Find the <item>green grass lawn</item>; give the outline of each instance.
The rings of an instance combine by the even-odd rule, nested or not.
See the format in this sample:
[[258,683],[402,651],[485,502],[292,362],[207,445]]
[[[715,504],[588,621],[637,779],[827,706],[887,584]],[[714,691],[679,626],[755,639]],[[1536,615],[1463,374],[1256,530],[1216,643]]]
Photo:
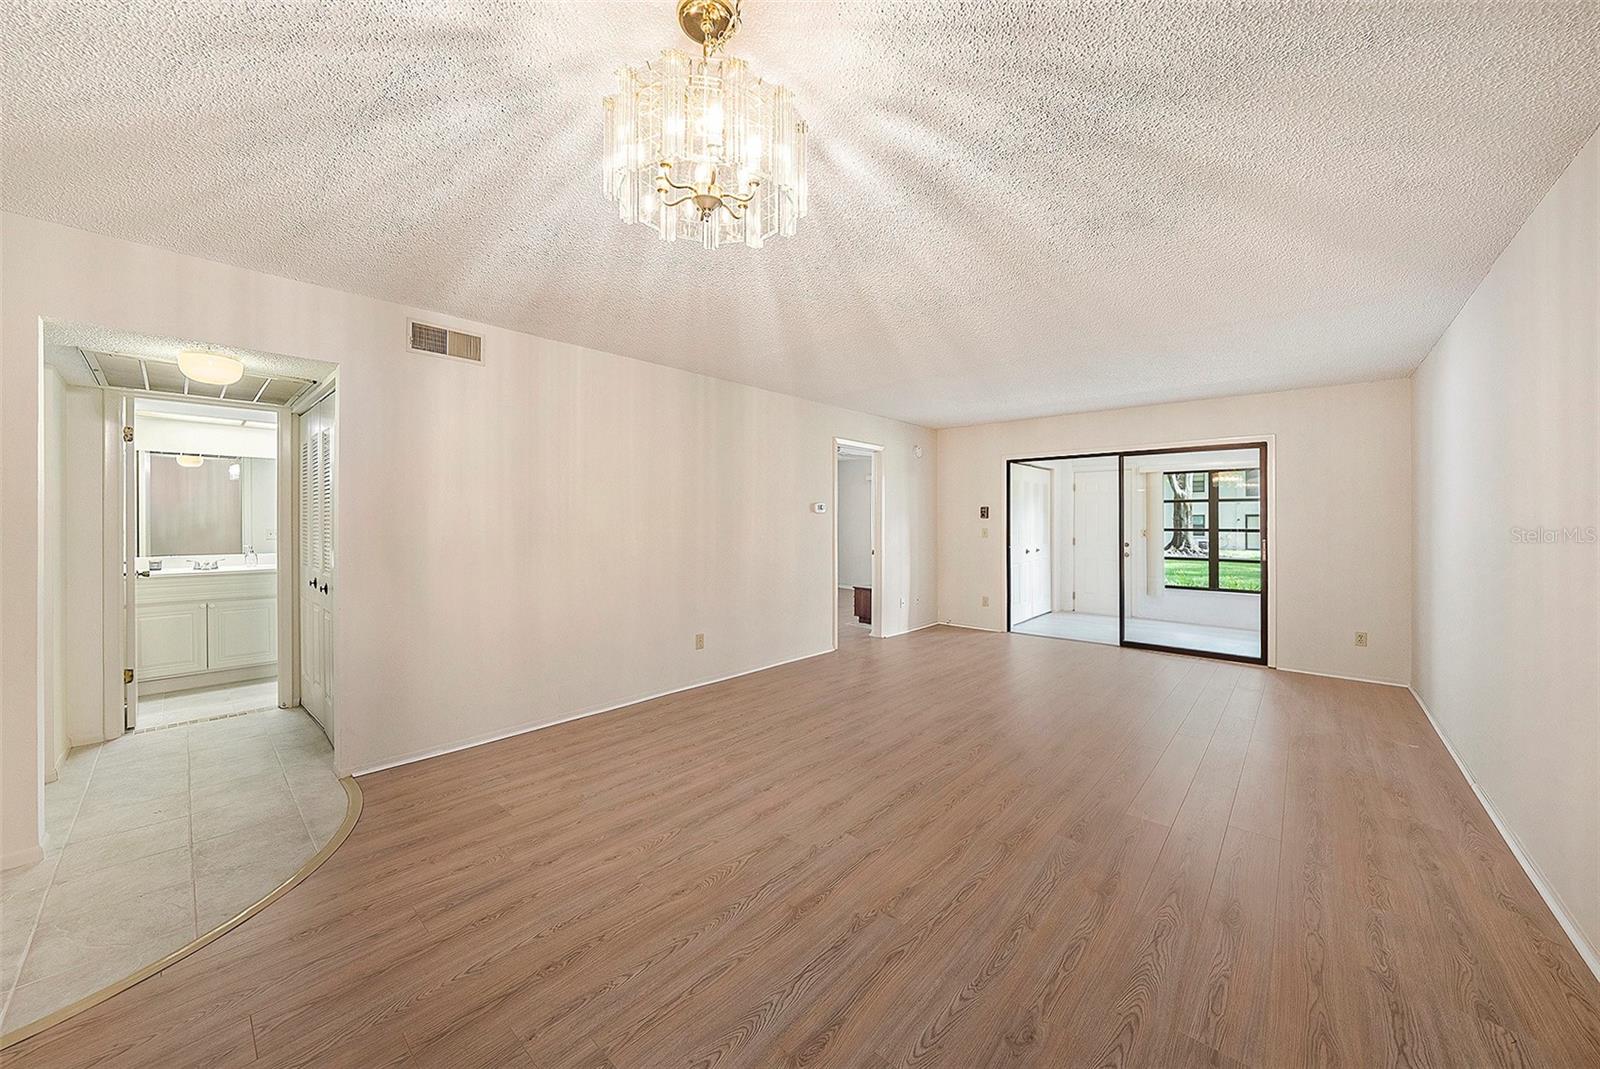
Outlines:
[[[1219,584],[1223,590],[1245,592],[1259,592],[1261,588],[1261,564],[1253,562],[1224,561],[1219,561]],[[1207,589],[1209,584],[1209,563],[1203,560],[1165,560],[1165,581],[1168,586],[1188,588]]]

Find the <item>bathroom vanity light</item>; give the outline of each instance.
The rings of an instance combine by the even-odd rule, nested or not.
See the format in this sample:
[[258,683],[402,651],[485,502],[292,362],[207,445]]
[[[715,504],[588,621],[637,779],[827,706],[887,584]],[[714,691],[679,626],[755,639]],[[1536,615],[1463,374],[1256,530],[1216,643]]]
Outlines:
[[200,383],[222,386],[232,385],[243,377],[245,367],[237,358],[223,354],[202,350],[187,350],[180,353],[177,361],[180,370],[187,378]]
[[203,457],[199,455],[183,454],[179,454],[176,458],[176,462],[180,467],[189,468],[197,468],[202,466],[204,461]]

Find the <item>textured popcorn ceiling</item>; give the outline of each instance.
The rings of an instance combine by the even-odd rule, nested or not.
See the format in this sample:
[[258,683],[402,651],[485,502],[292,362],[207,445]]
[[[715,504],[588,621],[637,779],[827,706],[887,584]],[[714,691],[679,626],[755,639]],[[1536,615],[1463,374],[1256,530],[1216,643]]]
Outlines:
[[757,251],[669,246],[619,222],[599,190],[600,104],[615,68],[682,44],[670,0],[624,3],[59,4],[11,2],[5,12],[3,207],[11,211],[925,424],[943,425],[1404,374],[1419,362],[1514,232],[1600,121],[1600,4],[1324,4],[804,3],[746,0],[745,28],[731,50],[796,91],[812,128],[811,212],[798,237]]

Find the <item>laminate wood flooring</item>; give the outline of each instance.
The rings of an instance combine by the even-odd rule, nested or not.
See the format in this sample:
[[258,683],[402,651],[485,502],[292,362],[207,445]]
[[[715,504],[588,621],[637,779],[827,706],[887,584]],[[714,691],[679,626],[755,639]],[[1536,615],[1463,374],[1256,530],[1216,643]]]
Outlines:
[[1600,1063],[1600,988],[1537,895],[1407,691],[1147,652],[937,627],[891,640],[850,642],[840,652],[363,778],[364,811],[348,842],[306,882],[241,928],[148,981],[0,1055],[8,1067],[201,1065],[470,1067],[895,1066],[1594,1066]]

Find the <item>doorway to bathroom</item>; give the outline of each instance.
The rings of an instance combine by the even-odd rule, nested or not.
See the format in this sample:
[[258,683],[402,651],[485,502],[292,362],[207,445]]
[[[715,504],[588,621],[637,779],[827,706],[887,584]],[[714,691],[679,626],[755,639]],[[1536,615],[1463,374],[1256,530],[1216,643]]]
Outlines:
[[127,709],[126,728],[150,731],[279,707],[278,496],[279,416],[274,409],[232,407],[223,403],[141,397],[133,398],[132,484],[134,682]]
[[[0,947],[0,1032],[12,1037],[67,1007],[106,994],[237,924],[315,866],[352,822],[356,787],[336,772],[332,646],[338,449],[333,364],[96,326],[48,322],[42,325],[40,589],[41,737],[39,800],[44,857],[7,871],[7,938]],[[301,618],[321,608],[314,649],[319,717],[301,706]],[[219,363],[233,364],[226,384],[208,374]]]

